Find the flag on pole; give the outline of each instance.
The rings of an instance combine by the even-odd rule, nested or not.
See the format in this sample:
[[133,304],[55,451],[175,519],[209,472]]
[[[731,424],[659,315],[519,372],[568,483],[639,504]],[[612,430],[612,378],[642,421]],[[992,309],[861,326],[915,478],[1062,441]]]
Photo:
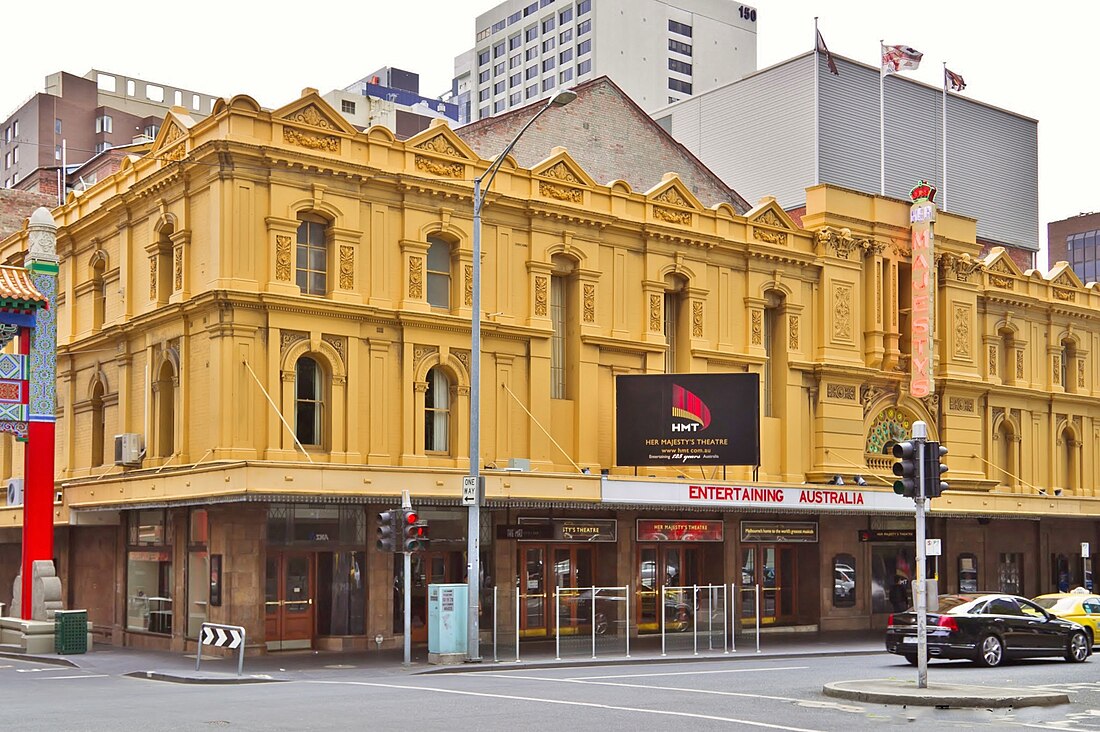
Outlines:
[[839,76],[839,72],[830,52],[827,47],[822,35],[819,30],[817,33],[817,48],[818,52],[823,53],[825,56],[829,70],[833,75]]
[[924,54],[908,46],[902,45],[889,45],[881,44],[882,64],[881,70],[883,75],[900,72],[906,70],[917,70]]
[[961,92],[966,88],[966,84],[962,76],[950,70],[945,67],[945,88],[950,87],[952,90]]

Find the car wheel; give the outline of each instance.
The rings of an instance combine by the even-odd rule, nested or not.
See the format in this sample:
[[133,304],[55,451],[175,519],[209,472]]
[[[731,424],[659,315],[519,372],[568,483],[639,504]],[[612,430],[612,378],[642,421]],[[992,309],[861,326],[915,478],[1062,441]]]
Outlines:
[[916,654],[906,654],[904,657],[906,661],[907,661],[909,665],[916,666],[918,660]]
[[979,642],[976,662],[980,665],[988,667],[995,667],[1000,665],[1004,659],[1004,645],[1000,638],[995,635],[989,634],[982,637]]
[[1076,631],[1070,636],[1065,655],[1066,660],[1072,662],[1082,662],[1086,660],[1090,654],[1091,650],[1091,645],[1085,633],[1080,631]]
[[598,635],[603,635],[607,633],[608,629],[608,622],[605,614],[599,612],[596,617],[595,633]]

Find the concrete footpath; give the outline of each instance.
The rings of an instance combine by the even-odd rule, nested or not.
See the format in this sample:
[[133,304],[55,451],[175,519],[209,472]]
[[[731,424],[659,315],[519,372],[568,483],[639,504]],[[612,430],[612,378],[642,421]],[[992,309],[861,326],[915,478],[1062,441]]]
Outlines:
[[[689,644],[685,650],[661,652],[659,636],[631,639],[631,657],[626,658],[621,650],[593,658],[587,644],[572,642],[558,649],[553,642],[524,642],[521,661],[515,661],[515,648],[498,649],[500,661],[494,662],[491,644],[482,646],[483,662],[436,667],[427,663],[427,648],[413,648],[413,663],[405,667],[401,648],[370,652],[291,651],[246,657],[242,676],[237,676],[237,655],[215,655],[219,651],[204,648],[201,670],[195,670],[195,656],[99,645],[87,654],[63,656],[0,653],[0,657],[63,666],[87,672],[185,684],[249,684],[332,678],[335,675],[364,672],[374,677],[691,662],[732,662],[886,653],[881,632],[775,633],[762,635],[758,651],[754,638],[739,638],[734,650],[701,650],[696,656]],[[929,683],[929,689],[917,689],[915,683],[891,679],[838,681],[826,685],[822,693],[831,696],[870,703],[951,707],[1020,707],[1069,703],[1068,694],[968,685]],[[680,635],[678,646],[682,650],[684,637]]]

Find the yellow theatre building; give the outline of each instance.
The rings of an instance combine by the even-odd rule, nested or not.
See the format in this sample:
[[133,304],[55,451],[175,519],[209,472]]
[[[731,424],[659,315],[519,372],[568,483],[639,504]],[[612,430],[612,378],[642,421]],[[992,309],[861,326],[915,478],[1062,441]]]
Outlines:
[[[659,585],[762,586],[764,623],[779,628],[857,629],[884,626],[896,577],[913,575],[913,501],[893,494],[889,448],[920,419],[949,451],[951,490],[932,502],[927,535],[943,540],[935,571],[941,591],[1002,590],[1031,595],[1084,581],[1083,543],[1099,542],[1100,294],[1061,262],[1048,273],[1020,270],[1001,248],[982,254],[973,220],[941,212],[935,224],[935,391],[921,400],[910,395],[910,203],[822,185],[808,190],[806,210],[797,222],[768,198],[747,210],[698,197],[680,170],[640,185],[596,179],[565,148],[555,148],[530,168],[506,158],[483,208],[481,455],[487,485],[481,535],[483,586],[524,596],[517,619],[511,602],[499,601],[498,616],[527,637],[553,635],[555,587],[627,586],[635,633],[655,630]],[[429,525],[429,548],[414,558],[412,637],[424,641],[428,583],[464,581],[467,513],[459,500],[469,458],[473,182],[489,165],[455,131],[438,124],[402,142],[382,127],[358,131],[308,89],[298,100],[272,112],[239,95],[197,122],[179,108],[170,112],[151,150],[56,209],[59,286],[56,559],[67,608],[86,608],[102,642],[180,651],[192,647],[202,621],[243,625],[250,649],[371,649],[401,642],[400,556],[375,550],[376,517],[406,490]],[[742,413],[760,434],[760,465],[684,469],[616,465],[616,383],[621,375],[748,372],[760,376],[760,414]],[[19,569],[21,507],[0,508],[0,602]],[[24,450],[6,435],[0,454],[2,476],[21,476]],[[4,262],[22,262],[26,230],[0,244]],[[521,542],[506,529],[539,525]]]

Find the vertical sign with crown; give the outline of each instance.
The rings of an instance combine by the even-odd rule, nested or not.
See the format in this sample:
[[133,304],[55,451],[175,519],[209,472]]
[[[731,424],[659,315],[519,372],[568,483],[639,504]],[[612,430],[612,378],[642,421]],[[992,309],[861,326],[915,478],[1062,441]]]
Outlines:
[[927,396],[934,391],[933,366],[934,283],[933,256],[934,243],[933,226],[936,215],[935,198],[936,188],[923,179],[910,192],[912,203],[910,215],[912,237],[911,338],[911,375],[910,392],[912,396],[919,398]]

